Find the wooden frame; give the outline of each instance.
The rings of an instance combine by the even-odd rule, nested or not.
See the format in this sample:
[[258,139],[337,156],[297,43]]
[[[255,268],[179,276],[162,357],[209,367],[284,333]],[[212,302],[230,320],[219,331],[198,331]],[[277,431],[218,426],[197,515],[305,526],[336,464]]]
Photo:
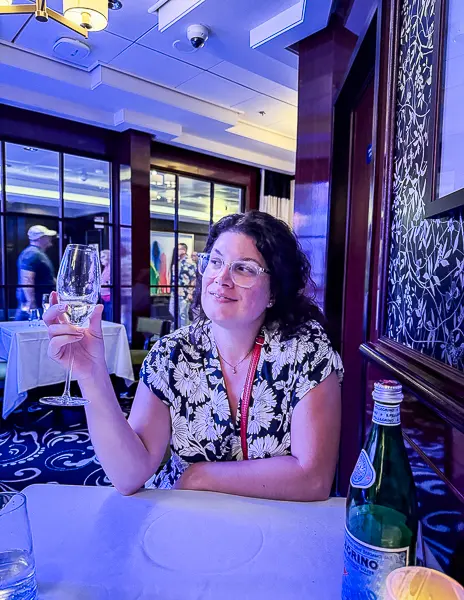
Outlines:
[[[9,217],[30,217],[52,219],[56,222],[58,255],[60,261],[64,252],[63,244],[66,226],[73,222],[73,218],[65,214],[65,156],[73,156],[93,160],[100,160],[108,163],[109,169],[108,179],[111,208],[106,219],[102,224],[108,232],[108,239],[113,256],[115,256],[116,231],[118,227],[116,223],[117,213],[116,209],[117,199],[114,193],[114,164],[111,158],[105,155],[104,150],[110,138],[110,134],[106,135],[104,130],[88,127],[80,138],[76,128],[71,127],[63,135],[64,143],[54,146],[51,140],[43,144],[40,137],[41,125],[38,126],[39,133],[32,125],[29,137],[23,137],[29,131],[28,127],[32,113],[24,110],[24,122],[21,118],[22,111],[9,107],[3,107],[5,111],[0,120],[0,157],[2,176],[2,182],[0,196],[0,221],[2,229],[0,249],[0,258],[3,264],[2,275],[0,282],[0,298],[6,321],[15,309],[17,304],[16,300],[12,301],[12,294],[19,286],[18,282],[12,283],[9,277],[10,273],[7,249],[7,221]],[[36,146],[48,152],[54,152],[58,159],[58,215],[41,215],[39,211],[28,213],[7,209],[7,185],[6,150],[8,144],[20,145],[24,144]],[[119,300],[115,293],[116,287],[113,280],[107,287],[111,294],[112,310],[112,319],[119,321]],[[91,140],[93,134],[96,146],[101,152],[87,152]],[[74,144],[78,144],[78,140],[86,142],[81,152]],[[57,119],[52,118],[46,125],[51,126]],[[15,138],[11,133],[17,129],[18,133]],[[52,128],[50,135],[53,141],[54,132]],[[113,275],[118,270],[113,269]]]
[[151,164],[153,168],[174,173],[188,177],[202,179],[217,183],[228,184],[242,188],[244,193],[244,210],[247,211],[259,208],[259,183],[260,173],[258,168],[207,155],[154,141],[152,145],[151,154]]
[[[391,211],[394,159],[396,99],[397,94],[398,52],[400,29],[400,13],[397,0],[382,0],[379,38],[384,41],[378,49],[380,76],[378,85],[376,147],[383,152],[383,156],[379,154],[374,176],[374,194],[378,199],[373,218],[373,244],[372,281],[377,283],[371,289],[368,341],[361,346],[360,350],[367,359],[387,369],[414,394],[419,396],[423,401],[447,422],[464,432],[464,375],[455,369],[391,339],[384,335],[387,318],[387,299],[389,252],[389,244],[391,225]],[[440,4],[445,0],[436,0]]]
[[[356,124],[359,103],[370,97],[369,105],[375,107],[375,78],[379,71],[376,67],[378,38],[378,11],[375,11],[359,38],[350,60],[348,68],[334,103],[334,119],[332,143],[332,159],[330,183],[330,201],[327,267],[327,286],[325,292],[325,310],[328,334],[334,347],[340,351],[345,365],[345,382],[342,388],[342,435],[337,477],[337,493],[346,494],[350,476],[364,438],[364,415],[365,409],[364,397],[365,363],[361,354],[357,351],[359,346],[366,338],[369,323],[363,285],[368,286],[366,271],[371,263],[372,245],[372,220],[373,192],[371,184],[363,197],[362,204],[359,210],[360,219],[353,218],[354,206],[353,183],[352,179],[360,154],[360,149],[354,132],[360,133],[360,126]],[[357,236],[367,235],[367,246],[359,251],[366,256],[353,268],[353,262],[349,255],[349,239],[355,230]],[[358,297],[346,290],[358,290],[364,299],[364,309],[358,303]],[[372,132],[375,132],[375,108],[372,110]],[[352,308],[352,319],[345,318]],[[347,339],[353,347],[348,348]],[[374,142],[374,137],[369,137],[370,141]],[[375,153],[372,168],[375,166]]]
[[429,131],[429,142],[427,154],[428,174],[424,198],[425,208],[425,216],[428,218],[437,216],[464,205],[464,187],[438,199],[438,186],[442,148],[441,134],[443,119],[444,95],[445,97],[444,84],[445,54],[448,18],[449,0],[436,0],[435,9],[435,25],[433,37],[432,79],[432,98]]

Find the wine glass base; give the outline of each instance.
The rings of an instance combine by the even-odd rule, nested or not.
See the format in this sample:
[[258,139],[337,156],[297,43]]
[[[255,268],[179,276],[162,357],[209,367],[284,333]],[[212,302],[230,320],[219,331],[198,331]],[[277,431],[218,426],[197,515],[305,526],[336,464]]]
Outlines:
[[69,407],[82,406],[87,404],[90,402],[82,397],[64,396],[53,396],[49,397],[40,398],[39,403],[52,406]]

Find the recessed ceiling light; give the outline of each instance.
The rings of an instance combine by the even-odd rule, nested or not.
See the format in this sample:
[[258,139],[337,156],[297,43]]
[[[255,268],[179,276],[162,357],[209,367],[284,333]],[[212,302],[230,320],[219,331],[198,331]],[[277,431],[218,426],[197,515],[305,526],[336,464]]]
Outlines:
[[122,7],[123,6],[121,1],[119,0],[108,0],[108,8],[111,10],[120,10]]

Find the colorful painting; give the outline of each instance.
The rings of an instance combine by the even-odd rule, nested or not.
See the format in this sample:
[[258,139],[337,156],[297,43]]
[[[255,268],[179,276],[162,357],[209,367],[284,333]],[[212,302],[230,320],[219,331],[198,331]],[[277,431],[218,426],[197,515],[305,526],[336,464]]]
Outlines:
[[[151,288],[151,294],[170,294],[170,277],[173,253],[174,251],[174,234],[170,232],[165,232],[151,231],[150,256],[150,286],[158,286]],[[194,235],[186,234],[179,234],[179,243],[186,243],[190,256],[194,248]]]

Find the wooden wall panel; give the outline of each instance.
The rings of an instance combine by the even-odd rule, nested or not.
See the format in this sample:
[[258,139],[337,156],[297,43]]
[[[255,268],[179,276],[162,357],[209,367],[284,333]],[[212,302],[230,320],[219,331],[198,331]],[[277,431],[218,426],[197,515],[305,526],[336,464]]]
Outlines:
[[317,299],[323,307],[326,283],[327,242],[329,205],[329,184],[331,168],[331,148],[333,128],[333,109],[334,99],[344,77],[356,42],[356,36],[344,28],[340,18],[334,15],[326,29],[304,40],[298,45],[299,59],[299,94],[295,194],[294,229],[304,249],[313,265],[313,276],[317,286]]

